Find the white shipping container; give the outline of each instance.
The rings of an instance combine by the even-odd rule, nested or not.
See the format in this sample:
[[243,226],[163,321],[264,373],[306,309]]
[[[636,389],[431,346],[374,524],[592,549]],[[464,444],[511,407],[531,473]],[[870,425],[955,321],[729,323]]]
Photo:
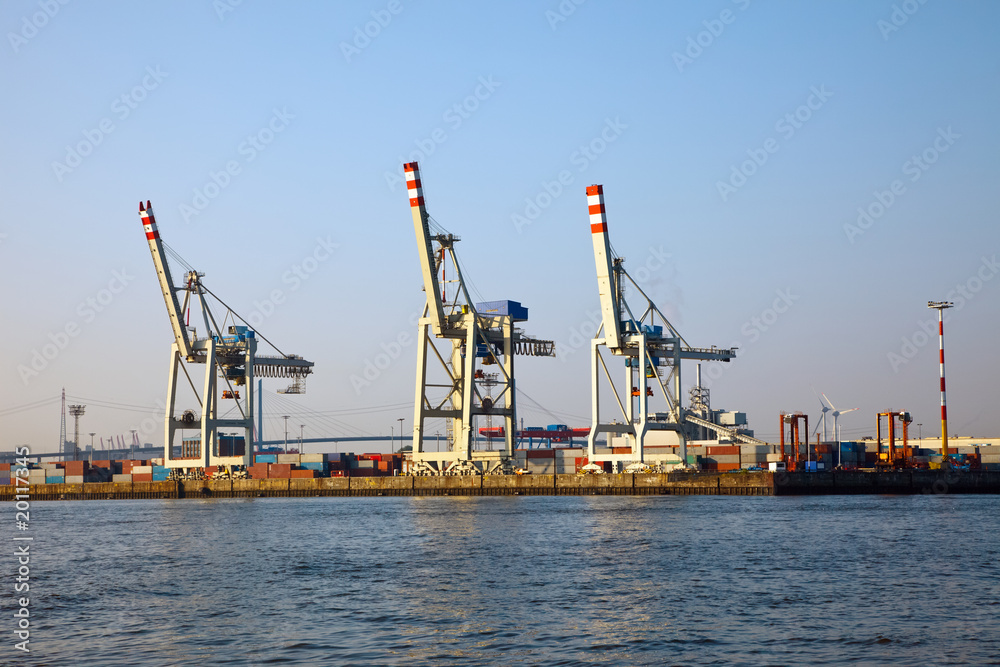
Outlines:
[[84,476],[65,476],[65,483],[70,484],[84,484]]
[[782,460],[782,456],[777,453],[771,453],[766,455],[766,462],[778,462]]
[[152,474],[153,470],[152,471],[152,466],[133,466],[131,470],[131,474]]
[[282,464],[298,464],[300,461],[300,454],[277,454],[277,463]]
[[112,480],[114,482],[132,482],[132,474],[114,474]]
[[303,463],[321,463],[327,460],[326,454],[320,453],[316,454],[300,454],[300,461]]

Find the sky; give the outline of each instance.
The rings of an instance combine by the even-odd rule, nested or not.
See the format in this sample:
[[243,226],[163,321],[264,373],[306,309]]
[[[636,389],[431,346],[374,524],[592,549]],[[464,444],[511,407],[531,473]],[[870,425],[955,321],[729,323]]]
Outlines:
[[[556,341],[556,359],[517,357],[518,410],[526,425],[590,426],[590,370],[587,352],[599,306],[585,187],[603,184],[611,239],[626,268],[693,347],[738,347],[736,360],[702,367],[714,408],[745,411],[758,436],[776,440],[778,412],[804,411],[815,425],[823,392],[841,410],[844,438],[873,435],[877,411],[909,410],[925,438],[940,433],[936,324],[928,300],[954,301],[945,324],[950,435],[1000,436],[995,375],[1000,361],[1000,232],[996,226],[1000,103],[1000,5],[988,1],[947,3],[936,0],[628,2],[590,0],[490,3],[382,1],[344,3],[208,0],[166,3],[11,0],[0,5],[0,85],[6,102],[0,107],[0,276],[5,286],[0,345],[0,450],[27,443],[37,452],[58,450],[61,389],[72,403],[87,404],[80,431],[162,444],[162,409],[172,334],[138,216],[138,201],[152,200],[163,241],[205,275],[204,284],[283,350],[316,362],[305,396],[277,395],[288,381],[265,380],[265,438],[277,437],[288,413],[292,431],[309,437],[387,434],[412,429],[417,315],[425,301],[401,163],[419,160],[428,212],[461,240],[457,249],[469,282],[483,300],[513,299],[530,308],[526,334]],[[684,365],[684,385],[694,382],[694,365]]]

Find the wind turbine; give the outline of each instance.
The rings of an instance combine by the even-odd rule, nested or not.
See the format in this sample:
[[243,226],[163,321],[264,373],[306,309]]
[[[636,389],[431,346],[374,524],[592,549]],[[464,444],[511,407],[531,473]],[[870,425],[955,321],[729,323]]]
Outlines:
[[[838,418],[840,415],[849,413],[857,410],[860,408],[853,408],[845,410],[838,410],[826,396],[824,393],[822,395],[831,410],[831,414],[834,420],[834,436],[838,443],[841,442],[841,436],[838,424]],[[824,412],[824,419],[825,417],[825,410]]]
[[822,414],[815,427],[812,436],[820,429],[820,423],[822,423],[822,441],[827,443],[826,413],[831,411],[831,408],[826,405],[823,400],[817,397],[821,404],[822,408]]

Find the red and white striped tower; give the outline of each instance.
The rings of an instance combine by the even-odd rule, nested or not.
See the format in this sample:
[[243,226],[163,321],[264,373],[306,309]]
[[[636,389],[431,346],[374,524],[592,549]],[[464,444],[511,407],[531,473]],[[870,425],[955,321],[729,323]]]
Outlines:
[[928,302],[928,307],[939,311],[939,351],[940,385],[941,423],[942,453],[943,462],[947,461],[949,453],[948,448],[947,414],[946,405],[945,364],[944,354],[943,321],[943,310],[954,306],[953,302]]

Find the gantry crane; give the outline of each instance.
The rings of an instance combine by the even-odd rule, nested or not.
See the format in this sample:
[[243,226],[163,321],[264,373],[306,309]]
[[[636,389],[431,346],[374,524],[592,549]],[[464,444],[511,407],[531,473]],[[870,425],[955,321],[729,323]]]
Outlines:
[[[913,466],[912,452],[908,440],[908,426],[913,421],[908,411],[885,411],[877,414],[877,454],[876,469],[906,468]],[[888,444],[887,451],[883,452],[882,447],[882,417],[886,417],[888,434]],[[896,429],[895,422],[897,417],[902,427],[902,448],[897,450],[895,437]]]
[[[790,413],[780,412],[779,417],[779,423],[780,439],[779,452],[786,465],[786,470],[791,471],[798,470],[802,461],[808,458],[809,445],[808,440],[808,415],[801,412]],[[789,437],[788,443],[791,447],[791,454],[786,454],[785,425],[789,425],[788,431]],[[803,440],[807,452],[806,457],[802,457],[802,450]],[[800,421],[805,422],[801,430],[799,425]]]
[[[203,273],[190,269],[186,272],[184,285],[178,288],[174,285],[151,204],[139,204],[139,213],[149,246],[174,335],[171,351],[165,421],[164,465],[169,468],[198,468],[215,465],[251,465],[253,452],[253,409],[254,377],[282,377],[301,381],[312,372],[313,363],[295,355],[265,356],[257,354],[257,333],[229,308],[222,326],[229,325],[225,334],[208,306],[205,293],[215,296],[202,283]],[[200,417],[193,410],[177,411],[178,371],[182,371],[199,403]],[[197,447],[181,445],[182,456],[175,459],[173,449],[176,432],[196,430],[201,434]],[[193,301],[198,302],[207,335],[200,338],[184,317]],[[219,418],[218,413],[219,399],[235,399],[239,418]],[[203,364],[205,368],[201,396],[187,367],[192,364]],[[220,439],[220,430],[243,429],[243,445],[241,453],[237,438]],[[238,387],[244,387],[246,392],[241,402]],[[178,300],[178,292],[184,292],[183,303]],[[185,456],[193,451],[196,456]]]
[[[498,302],[515,307],[479,308],[470,299],[455,251],[459,238],[446,232],[431,233],[431,219],[426,210],[418,163],[412,162],[404,165],[406,180],[426,295],[426,305],[418,324],[417,367],[412,453],[413,469],[417,474],[472,474],[513,471],[512,459],[516,435],[516,391],[513,359],[515,355],[555,356],[554,342],[529,338],[514,324],[527,319],[526,311],[514,302]],[[500,464],[492,466],[473,461],[474,419],[482,414],[503,418],[504,448]],[[425,421],[429,418],[445,418],[447,426],[447,452],[424,451]],[[436,358],[445,373],[438,384],[428,378],[428,357]],[[451,340],[451,349],[443,356],[434,343],[435,339]],[[477,365],[496,365],[498,373],[485,374]]]
[[[588,457],[590,461],[617,461],[643,465],[644,444],[648,431],[674,431],[677,435],[681,460],[686,465],[686,422],[706,426],[712,424],[687,413],[681,404],[681,361],[685,359],[727,361],[735,357],[735,349],[691,348],[648,296],[624,269],[624,258],[615,256],[610,245],[602,185],[587,186],[588,205],[602,315],[602,323],[592,342],[591,370],[592,382],[592,425],[588,439]],[[603,422],[600,413],[600,375],[603,370],[624,421]],[[623,401],[600,352],[603,346],[613,355],[625,358],[626,382]],[[627,435],[631,448],[628,454],[596,453],[596,440],[601,433]],[[625,299],[625,282],[640,295],[642,310],[633,310]],[[665,405],[667,412],[652,412],[649,407],[650,399],[655,398],[654,387]]]

